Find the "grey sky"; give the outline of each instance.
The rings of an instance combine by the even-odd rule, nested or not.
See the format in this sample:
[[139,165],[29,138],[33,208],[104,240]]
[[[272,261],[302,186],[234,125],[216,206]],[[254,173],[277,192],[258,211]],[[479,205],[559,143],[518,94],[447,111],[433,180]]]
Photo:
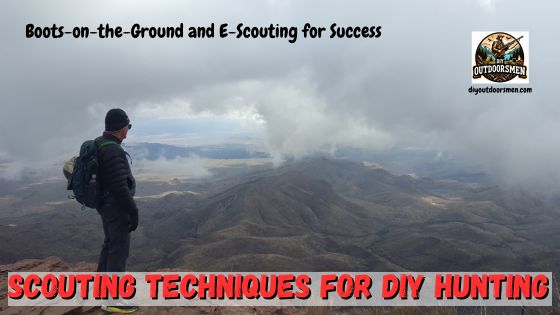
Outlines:
[[[102,127],[103,116],[108,107],[124,107],[137,122],[169,117],[205,115],[246,120],[252,130],[261,131],[270,151],[280,158],[286,155],[302,156],[315,150],[345,146],[363,147],[383,150],[395,145],[408,145],[454,151],[480,163],[513,182],[556,184],[560,183],[560,111],[555,94],[558,84],[560,45],[555,21],[560,5],[553,1],[306,1],[248,1],[151,1],[107,1],[87,2],[65,1],[2,1],[0,5],[0,150],[30,167],[65,155],[86,138],[95,136]],[[351,26],[382,26],[382,36],[377,39],[303,39],[300,35],[294,45],[283,39],[238,39],[168,40],[146,39],[79,40],[70,38],[40,40],[24,38],[25,24],[74,26],[78,25],[97,26],[100,22],[129,27],[133,24],[174,26],[180,23],[204,26],[212,22],[264,26],[274,23],[301,28],[306,22],[327,27],[332,23]],[[471,31],[530,31],[530,81],[535,93],[528,95],[470,95]]]

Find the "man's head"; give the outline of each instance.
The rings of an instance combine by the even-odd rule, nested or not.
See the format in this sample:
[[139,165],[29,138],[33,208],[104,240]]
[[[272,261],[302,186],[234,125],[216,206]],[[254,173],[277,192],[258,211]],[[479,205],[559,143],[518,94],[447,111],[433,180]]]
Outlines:
[[112,109],[107,112],[105,119],[105,131],[112,134],[116,137],[121,141],[126,138],[128,131],[131,127],[130,121],[125,111],[121,109]]

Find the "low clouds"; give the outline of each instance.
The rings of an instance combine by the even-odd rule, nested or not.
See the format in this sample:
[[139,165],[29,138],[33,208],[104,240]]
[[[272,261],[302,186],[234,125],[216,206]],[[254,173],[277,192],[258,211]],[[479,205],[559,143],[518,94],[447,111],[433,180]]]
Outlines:
[[168,159],[160,158],[156,160],[139,160],[133,163],[134,170],[136,175],[141,178],[162,178],[167,179],[171,178],[184,179],[198,179],[210,176],[211,174],[207,165],[207,160],[194,156],[189,158],[177,157],[174,159]]
[[[1,4],[0,89],[0,151],[30,166],[39,165],[41,161],[61,158],[87,138],[95,137],[103,127],[105,110],[117,106],[125,108],[137,122],[194,116],[237,117],[253,125],[276,159],[345,147],[358,147],[383,150],[396,146],[414,146],[454,152],[486,166],[489,171],[512,183],[551,185],[560,183],[560,112],[555,95],[560,67],[551,56],[560,55],[560,45],[550,25],[560,7],[554,2],[531,4],[521,1],[404,1],[382,2],[350,1],[345,2],[259,1],[241,1],[234,5],[229,2],[171,1],[156,4],[151,2],[98,2],[85,4],[63,1],[45,3],[8,1]],[[37,24],[87,25],[92,27],[106,22],[127,27],[135,23],[147,25],[207,25],[212,22],[264,26],[274,23],[300,27],[307,23],[328,27],[332,23],[355,26],[383,25],[382,36],[377,39],[299,39],[294,45],[285,40],[237,39],[173,40],[88,39],[32,40],[23,38],[24,25],[30,22]],[[526,95],[469,95],[471,56],[471,31],[490,31],[529,30],[531,42],[530,81],[535,93]]]

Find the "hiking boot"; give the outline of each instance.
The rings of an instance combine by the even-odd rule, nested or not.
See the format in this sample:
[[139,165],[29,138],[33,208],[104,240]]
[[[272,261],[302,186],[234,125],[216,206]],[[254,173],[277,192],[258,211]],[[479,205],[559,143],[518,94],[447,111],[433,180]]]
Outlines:
[[134,312],[138,310],[138,307],[134,306],[122,305],[110,306],[102,305],[100,309],[108,313],[112,313],[129,314]]

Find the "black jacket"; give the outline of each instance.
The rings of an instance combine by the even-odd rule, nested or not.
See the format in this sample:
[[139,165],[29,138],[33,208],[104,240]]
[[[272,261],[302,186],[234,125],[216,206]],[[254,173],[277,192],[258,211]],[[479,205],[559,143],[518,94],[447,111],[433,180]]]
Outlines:
[[94,140],[97,146],[106,141],[113,141],[119,144],[112,144],[106,145],[98,150],[99,172],[98,176],[100,180],[101,196],[103,196],[101,202],[101,206],[106,203],[115,203],[117,207],[132,215],[138,215],[138,209],[133,197],[135,193],[135,189],[136,183],[131,171],[130,166],[125,152],[120,143],[122,142],[112,135],[106,132],[101,136]]

